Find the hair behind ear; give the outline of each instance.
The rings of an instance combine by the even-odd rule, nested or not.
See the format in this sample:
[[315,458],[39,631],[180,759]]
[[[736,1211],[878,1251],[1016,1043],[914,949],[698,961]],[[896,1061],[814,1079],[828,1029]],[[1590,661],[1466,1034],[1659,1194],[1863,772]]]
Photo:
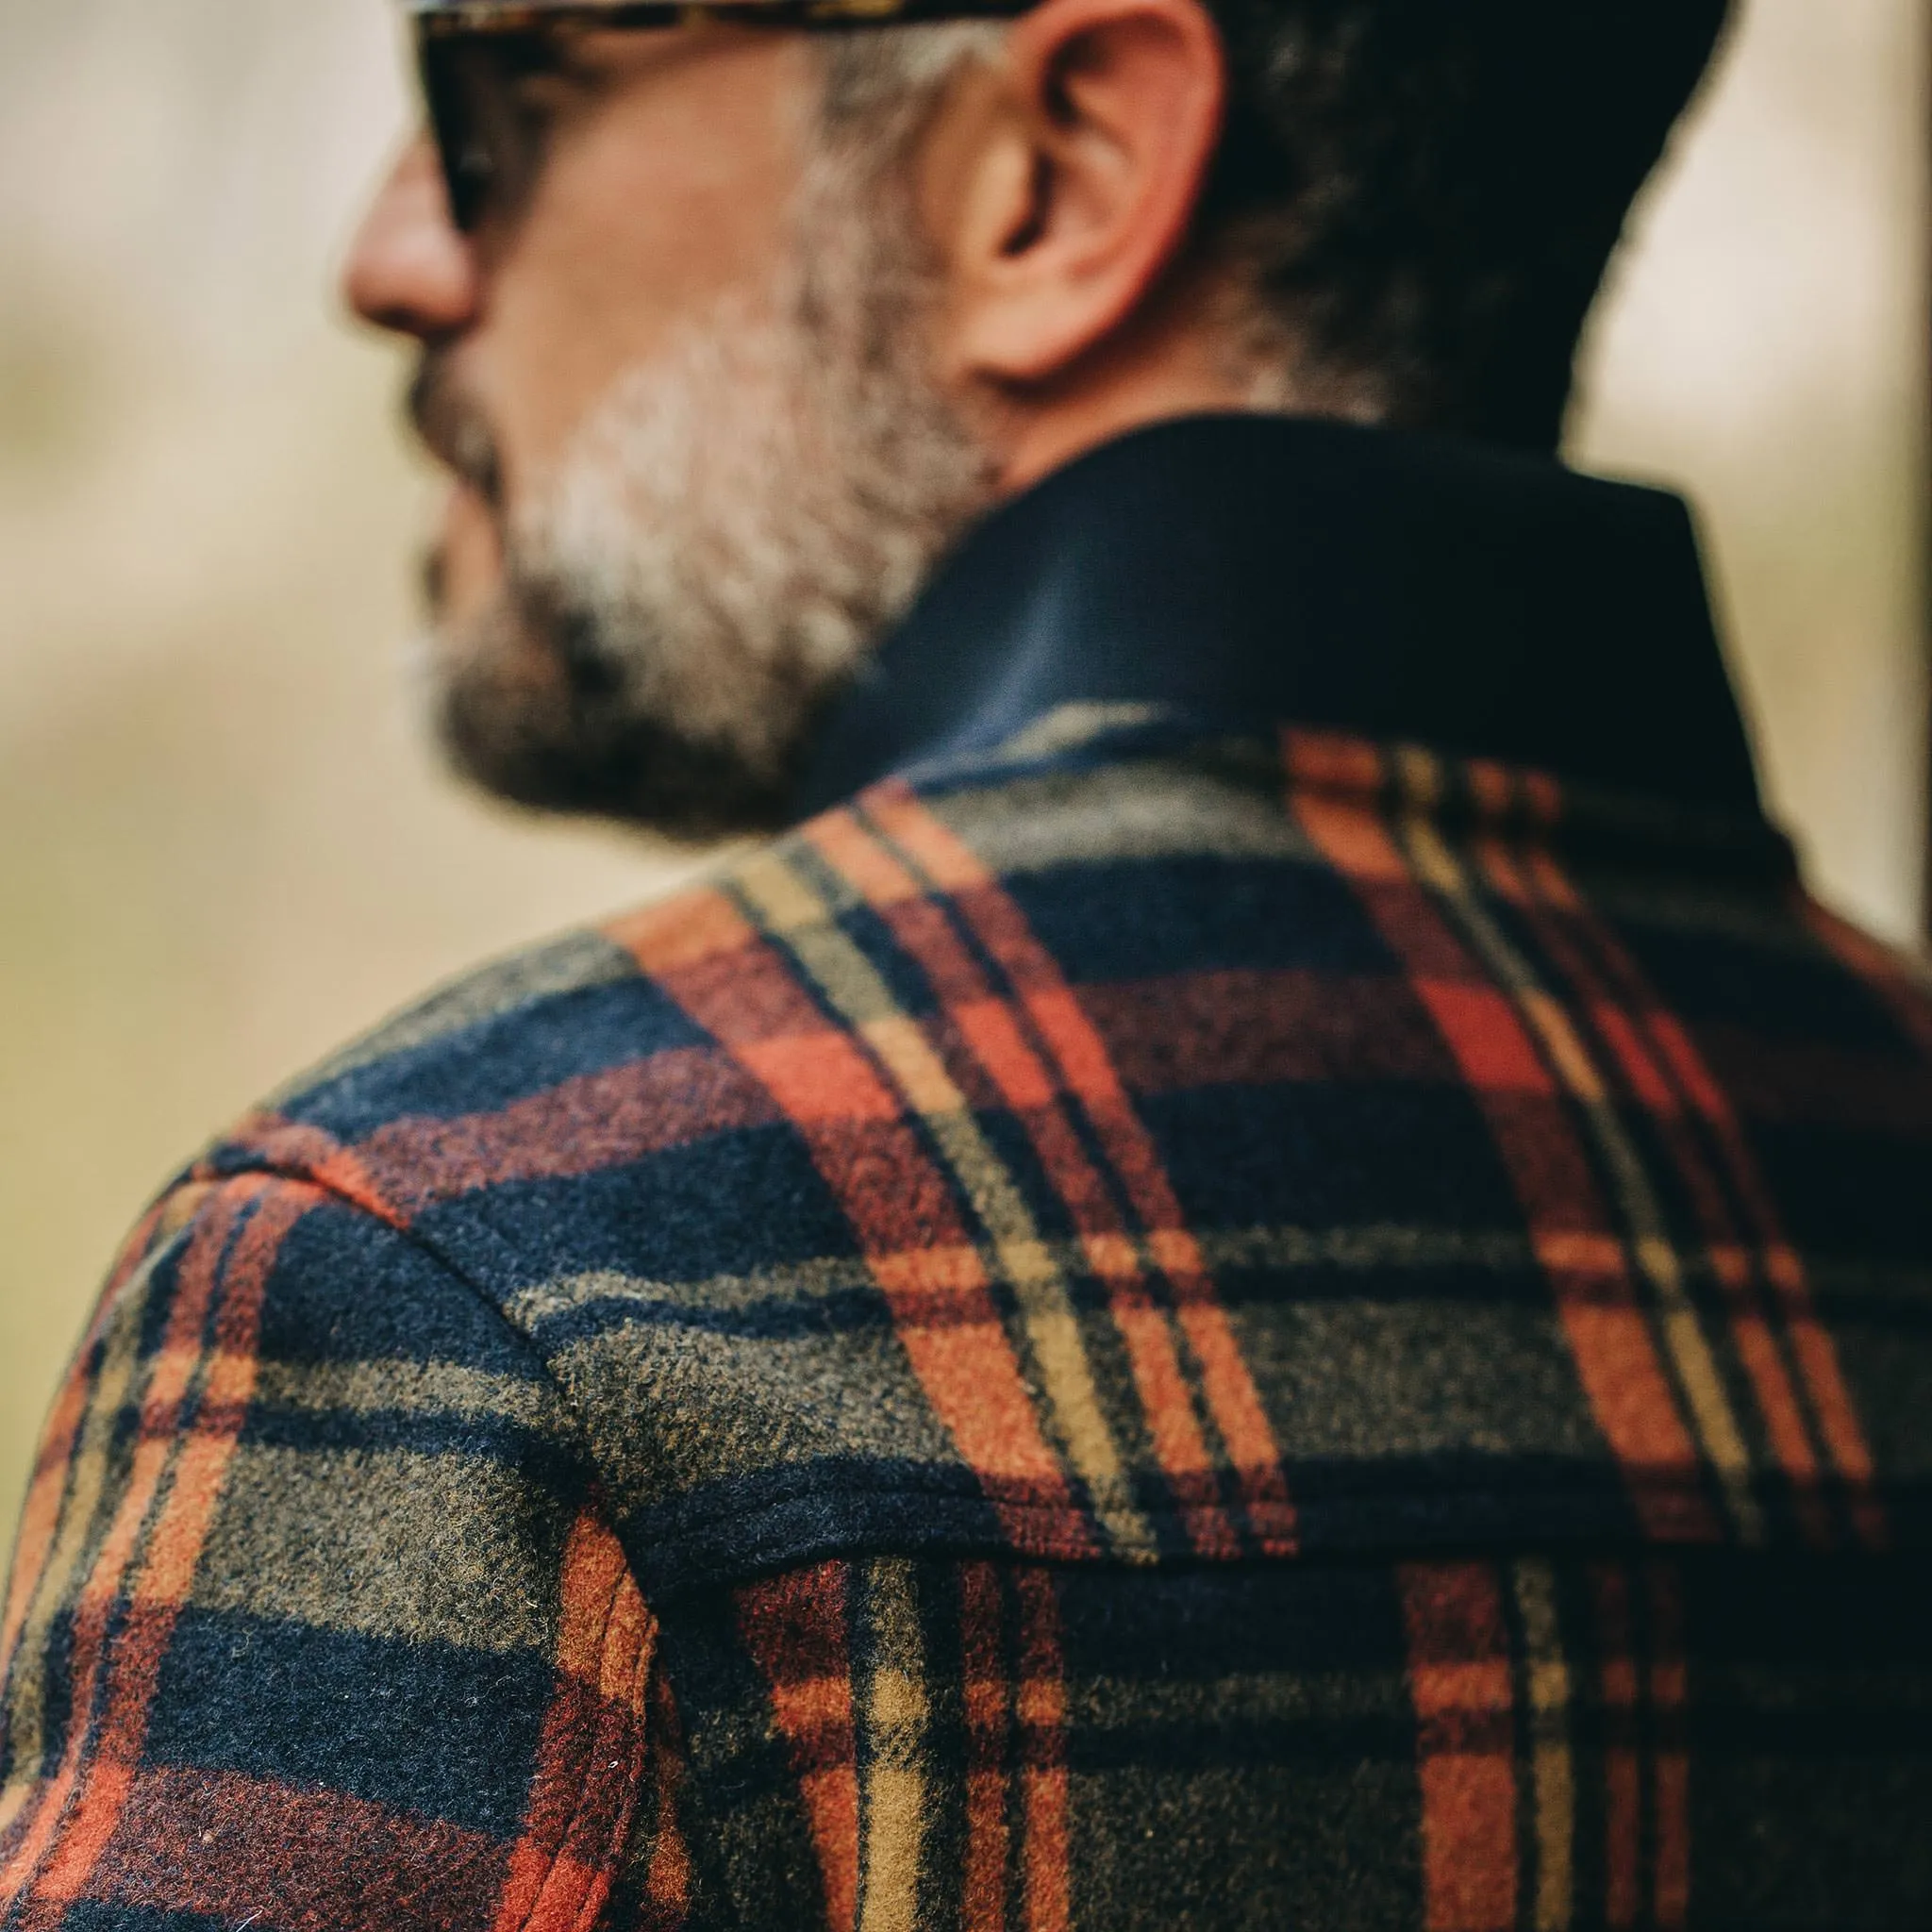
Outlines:
[[1228,42],[1233,93],[1227,132],[1204,208],[1205,222],[1241,227],[1253,296],[1300,352],[1335,378],[1375,393],[1387,417],[1544,449],[1556,446],[1568,396],[1576,341],[1633,204],[1708,66],[1732,11],[1727,0],[1207,0]]

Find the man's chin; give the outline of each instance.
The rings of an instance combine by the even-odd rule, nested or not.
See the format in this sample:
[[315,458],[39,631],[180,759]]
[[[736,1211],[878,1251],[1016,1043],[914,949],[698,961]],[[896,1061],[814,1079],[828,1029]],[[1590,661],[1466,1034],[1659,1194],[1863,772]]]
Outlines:
[[436,736],[451,766],[463,779],[501,800],[534,810],[614,819],[685,843],[776,829],[785,822],[791,775],[789,760],[754,761],[737,743],[690,735],[639,709],[608,666],[540,640],[510,617],[501,597],[467,626],[438,625],[430,650]]

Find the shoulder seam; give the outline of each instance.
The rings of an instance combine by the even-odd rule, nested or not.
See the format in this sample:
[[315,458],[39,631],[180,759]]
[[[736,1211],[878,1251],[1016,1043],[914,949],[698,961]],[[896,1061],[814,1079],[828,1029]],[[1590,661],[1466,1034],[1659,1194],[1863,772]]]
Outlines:
[[[480,1283],[431,1241],[405,1224],[386,1218],[327,1178],[295,1165],[246,1159],[224,1171],[223,1180],[256,1174],[273,1182],[307,1188],[409,1244],[489,1310],[498,1324],[513,1336],[521,1351],[535,1362],[546,1385],[554,1391],[567,1418],[575,1452],[590,1478],[590,1491],[583,1502],[610,1535],[623,1562],[625,1575],[648,1617],[657,1622],[635,1569],[611,1520],[607,1489],[578,1407],[529,1335],[516,1324]],[[561,1833],[545,1874],[516,1931],[525,1932],[536,1923],[551,1880],[566,1860],[572,1832]],[[619,1597],[614,1593],[599,1629],[598,1648],[606,1648],[618,1615]],[[204,1183],[192,1174],[176,1181],[158,1197],[152,1214],[183,1188]],[[580,1796],[571,1824],[582,1816],[591,1801],[588,1789]]]
[[[382,1215],[330,1178],[296,1164],[246,1158],[224,1168],[222,1179],[252,1173],[276,1181],[308,1187],[404,1241],[436,1264],[493,1316],[495,1323],[513,1336],[521,1351],[536,1364],[545,1383],[554,1391],[570,1420],[572,1434],[586,1470],[595,1479],[600,1501],[604,1493],[597,1460],[577,1403],[558,1379],[530,1335],[516,1324],[482,1284],[435,1242],[406,1223]],[[168,1189],[162,1199],[190,1182],[182,1181]]]

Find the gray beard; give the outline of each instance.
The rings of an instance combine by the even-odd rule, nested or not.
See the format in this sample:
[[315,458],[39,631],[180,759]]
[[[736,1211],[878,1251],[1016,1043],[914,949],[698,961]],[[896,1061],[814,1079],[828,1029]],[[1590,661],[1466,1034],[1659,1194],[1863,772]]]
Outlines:
[[991,494],[989,457],[936,386],[924,349],[929,281],[901,192],[828,146],[808,165],[797,194],[788,264],[767,291],[727,298],[615,385],[586,420],[555,471],[508,523],[504,586],[490,608],[437,644],[439,734],[458,769],[491,791],[526,806],[614,816],[691,840],[778,824],[816,719],[911,601],[940,554]]

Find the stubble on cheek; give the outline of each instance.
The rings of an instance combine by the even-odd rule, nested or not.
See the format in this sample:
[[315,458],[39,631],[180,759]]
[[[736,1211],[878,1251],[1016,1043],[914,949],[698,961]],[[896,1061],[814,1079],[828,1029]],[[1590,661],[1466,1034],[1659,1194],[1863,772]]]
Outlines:
[[488,419],[446,356],[431,349],[410,401],[421,437],[457,477],[429,578],[432,631],[425,664],[437,733],[457,770],[496,795],[543,808],[598,812],[689,837],[776,824],[814,719],[915,591],[929,564],[987,491],[987,457],[933,384],[920,347],[930,291],[917,242],[873,159],[823,149],[800,184],[785,256],[763,284],[728,291],[608,388],[541,477],[520,471],[513,512]]

